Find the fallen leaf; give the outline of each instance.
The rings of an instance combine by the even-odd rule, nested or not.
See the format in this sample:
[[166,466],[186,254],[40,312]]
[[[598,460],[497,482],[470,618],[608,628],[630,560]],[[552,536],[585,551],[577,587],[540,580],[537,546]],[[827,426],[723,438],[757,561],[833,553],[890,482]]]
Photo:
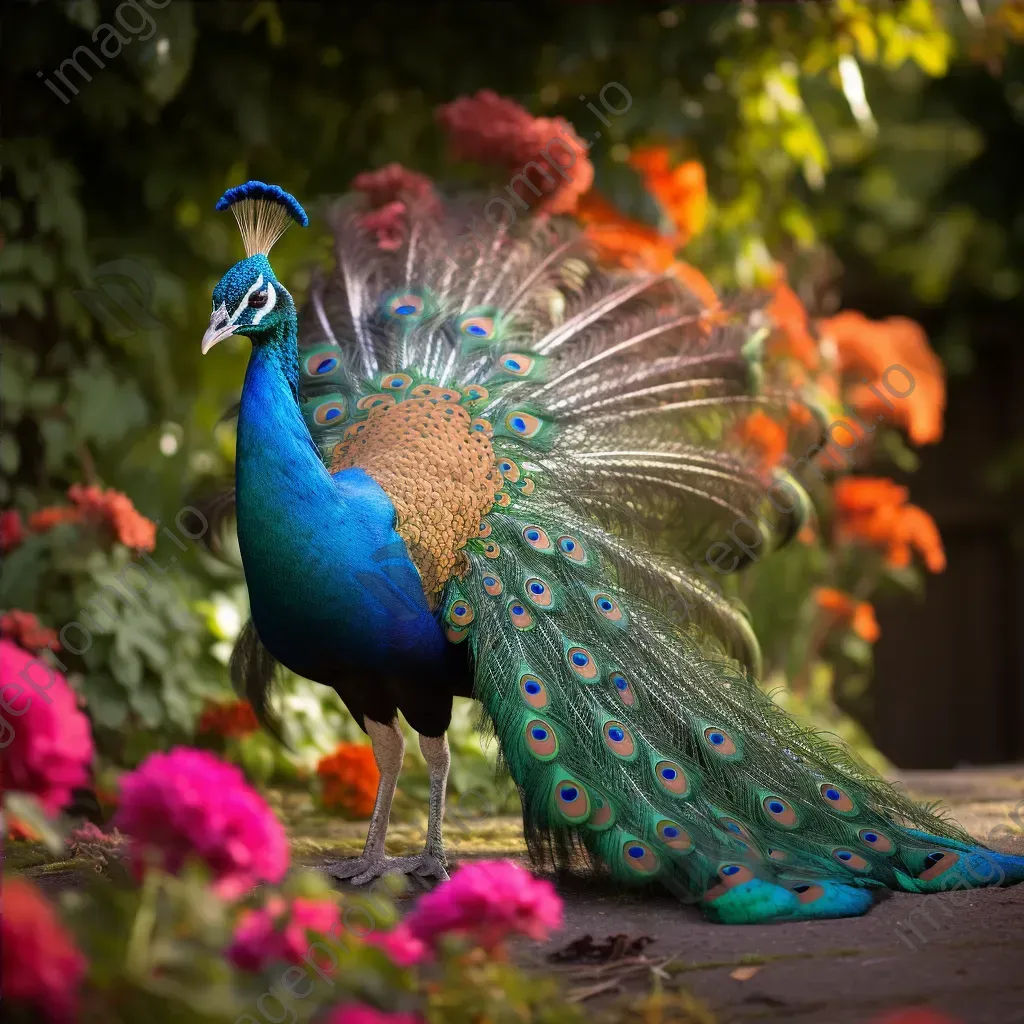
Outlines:
[[747,981],[755,975],[761,970],[761,966],[743,966],[735,969],[730,973],[730,977],[738,981]]

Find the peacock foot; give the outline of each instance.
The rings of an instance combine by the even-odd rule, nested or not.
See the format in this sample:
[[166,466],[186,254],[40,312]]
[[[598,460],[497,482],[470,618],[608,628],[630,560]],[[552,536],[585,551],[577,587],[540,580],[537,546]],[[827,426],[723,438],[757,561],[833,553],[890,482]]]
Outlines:
[[386,875],[399,874],[424,880],[446,881],[449,877],[443,856],[426,850],[419,854],[411,856],[393,857],[382,854],[366,855],[338,862],[328,869],[328,873],[333,877],[357,886],[364,885]]

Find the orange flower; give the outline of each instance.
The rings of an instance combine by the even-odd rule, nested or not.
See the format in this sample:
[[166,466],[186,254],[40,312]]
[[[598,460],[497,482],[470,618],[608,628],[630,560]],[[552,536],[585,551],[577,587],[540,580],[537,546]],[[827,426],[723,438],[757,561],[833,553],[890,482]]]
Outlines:
[[919,507],[907,503],[910,491],[887,478],[849,477],[837,482],[835,489],[837,539],[843,542],[863,542],[884,550],[888,564],[900,568],[910,565],[914,549],[920,554],[929,570],[935,573],[943,571],[946,565],[946,558],[937,525],[929,514]]
[[156,524],[138,513],[131,501],[126,495],[113,489],[103,490],[95,486],[83,487],[77,484],[71,486],[67,493],[69,498],[85,517],[106,522],[112,528],[117,539],[127,547],[152,551],[156,543]]
[[585,226],[585,234],[593,242],[602,261],[634,269],[664,271],[674,264],[676,242],[650,226],[626,217],[594,189],[580,199],[576,212],[579,219]]
[[818,369],[820,361],[818,345],[811,333],[807,311],[797,295],[787,283],[784,269],[780,265],[777,269],[777,276],[772,288],[772,297],[765,311],[777,330],[769,347],[774,353],[792,356],[810,370]]
[[379,772],[370,746],[356,743],[341,743],[333,753],[321,759],[317,766],[317,773],[322,782],[321,801],[327,807],[340,810],[348,816],[355,818],[368,818],[373,811],[379,779]]
[[523,175],[528,183],[512,183],[520,202],[518,206],[538,200],[537,210],[550,214],[573,213],[579,197],[591,189],[594,173],[587,149],[566,119],[534,117],[518,104],[489,90],[481,90],[471,97],[461,97],[437,108],[436,118],[449,137],[454,155],[458,158],[501,167],[515,176]]
[[850,626],[856,634],[869,643],[875,643],[880,636],[880,632],[873,607],[870,603],[854,599],[851,595],[831,587],[819,587],[814,590],[814,598],[819,607],[831,616],[833,624],[839,623]]
[[911,440],[916,444],[933,443],[941,439],[946,398],[943,364],[930,347],[924,330],[914,321],[904,317],[893,317],[880,321],[871,321],[860,312],[847,310],[819,322],[819,330],[835,344],[840,368],[844,376],[862,379],[866,374],[870,379],[868,383],[858,383],[851,392],[850,399],[856,411],[878,421],[886,420],[905,427]]
[[77,523],[81,521],[81,514],[78,509],[65,506],[48,506],[30,514],[28,518],[29,530],[37,532],[45,532],[56,526],[66,523]]
[[61,645],[56,631],[42,625],[34,614],[17,609],[13,609],[0,616],[0,635],[12,641],[28,651],[38,653],[46,649],[56,651],[60,649]]
[[675,261],[669,269],[699,300],[711,310],[716,309],[720,304],[719,298],[711,282],[696,268],[690,264],[682,261]]
[[199,734],[212,734],[227,738],[244,736],[256,731],[260,728],[259,722],[250,704],[240,700],[219,704],[208,703],[201,716],[197,728]]
[[762,469],[768,472],[779,463],[787,450],[788,444],[786,432],[782,425],[761,410],[756,410],[741,423],[737,432],[740,441],[753,450]]
[[646,189],[657,200],[677,229],[678,235],[677,244],[683,245],[703,230],[707,219],[708,197],[705,170],[700,161],[688,160],[671,169],[669,151],[665,146],[651,146],[634,149],[628,163],[642,175]]

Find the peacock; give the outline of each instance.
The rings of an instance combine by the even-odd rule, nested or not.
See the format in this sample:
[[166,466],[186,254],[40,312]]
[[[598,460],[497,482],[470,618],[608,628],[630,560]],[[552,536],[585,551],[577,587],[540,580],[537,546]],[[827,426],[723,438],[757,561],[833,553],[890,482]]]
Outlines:
[[[724,597],[703,557],[725,572],[787,542],[812,510],[795,476],[756,465],[732,427],[754,409],[778,410],[790,396],[765,377],[758,309],[710,307],[675,275],[602,266],[578,226],[553,216],[482,230],[479,198],[464,194],[407,206],[399,243],[379,246],[358,196],[342,196],[327,207],[336,265],[313,280],[301,314],[267,258],[289,223],[310,223],[299,201],[279,187],[252,180],[225,192],[215,207],[235,214],[247,254],[217,283],[202,353],[236,333],[253,343],[237,413],[235,517],[251,612],[231,658],[231,677],[269,728],[276,728],[268,697],[277,666],[335,689],[370,740],[381,779],[362,855],[332,866],[332,875],[360,885],[391,871],[434,880],[448,877],[442,830],[450,756],[446,736],[455,695],[478,700],[521,797],[528,849],[541,864],[587,866],[622,883],[659,883],[719,923],[744,923],[864,914],[880,886],[919,893],[1022,881],[1024,860],[982,848],[954,824],[914,803],[842,748],[792,721],[757,685],[758,645],[745,614]],[[404,750],[399,712],[416,732],[429,772],[429,821],[424,850],[413,857],[388,857],[384,842]]]

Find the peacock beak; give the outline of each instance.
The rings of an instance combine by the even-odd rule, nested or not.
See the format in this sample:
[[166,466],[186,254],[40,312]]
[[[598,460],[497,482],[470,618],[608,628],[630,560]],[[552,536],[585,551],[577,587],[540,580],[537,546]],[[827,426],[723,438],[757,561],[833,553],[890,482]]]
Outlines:
[[203,355],[207,354],[217,343],[235,333],[236,325],[232,323],[225,308],[222,306],[213,312],[209,326],[204,335],[202,341],[201,351]]

